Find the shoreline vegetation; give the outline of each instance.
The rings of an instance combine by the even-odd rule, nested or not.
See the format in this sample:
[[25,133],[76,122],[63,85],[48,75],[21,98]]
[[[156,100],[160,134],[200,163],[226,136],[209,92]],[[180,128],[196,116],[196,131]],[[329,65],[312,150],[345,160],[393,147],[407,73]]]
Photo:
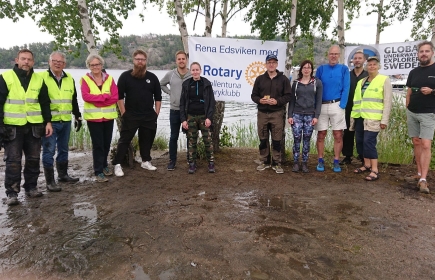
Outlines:
[[[180,35],[167,35],[145,34],[141,36],[136,35],[120,36],[119,41],[122,48],[119,58],[112,52],[100,53],[105,60],[105,67],[108,69],[118,69],[123,70],[130,69],[132,64],[131,55],[136,48],[140,48],[146,51],[148,55],[147,66],[149,70],[168,70],[176,67],[175,60],[175,53],[183,48]],[[48,68],[48,62],[50,53],[54,50],[55,46],[54,42],[46,43],[40,43],[36,42],[19,46],[15,46],[8,49],[0,48],[0,69],[9,69],[15,64],[14,60],[19,49],[24,48],[29,48],[34,54],[35,62],[34,69],[44,69]],[[306,52],[306,44],[303,40],[296,43],[293,61],[293,65],[297,65],[308,56],[312,58],[317,66],[327,62],[325,55],[331,43],[330,41],[324,41],[316,36],[313,41],[315,46],[311,54]],[[79,48],[72,46],[59,50],[67,54],[67,68],[74,69],[86,69],[85,62],[88,53],[85,43]],[[229,37],[229,38],[261,40],[260,38],[252,35]],[[283,41],[282,37],[275,37],[273,41]],[[101,45],[96,48],[101,49],[104,44],[110,44],[106,41]],[[200,37],[202,35],[192,35]],[[355,45],[350,43],[346,45]]]
[[[413,161],[413,148],[411,139],[407,136],[406,109],[404,103],[398,96],[393,97],[393,108],[391,113],[390,122],[387,128],[379,133],[377,146],[380,162],[388,164],[411,164]],[[246,123],[239,122],[222,128],[220,145],[224,150],[225,147],[242,148],[257,148],[259,143],[257,133],[256,123]],[[91,144],[89,132],[85,124],[78,133],[72,130],[69,145],[71,150],[91,150]],[[158,133],[154,142],[153,150],[166,150],[168,147],[169,136]],[[286,128],[286,161],[292,161],[292,156],[293,136],[290,128]],[[333,142],[332,133],[328,133],[325,143],[325,150],[326,158],[332,157],[333,153]],[[317,152],[315,143],[316,141],[316,132],[311,139],[310,161],[316,160],[315,155]],[[184,137],[180,137],[179,143],[179,148],[186,149]],[[115,132],[112,144],[112,149],[116,147],[117,137]],[[201,152],[202,140],[199,140],[199,151]],[[431,168],[435,165],[431,162]]]

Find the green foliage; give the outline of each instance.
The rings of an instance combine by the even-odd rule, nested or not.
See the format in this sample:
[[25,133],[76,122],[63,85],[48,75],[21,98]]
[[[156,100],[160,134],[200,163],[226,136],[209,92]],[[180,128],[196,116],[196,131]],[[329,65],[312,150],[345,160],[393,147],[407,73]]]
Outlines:
[[157,135],[155,139],[154,140],[152,147],[153,150],[164,150],[168,149],[168,140],[166,136],[162,135]]
[[[268,0],[257,0],[252,3],[244,21],[250,22],[253,33],[256,29],[260,31],[260,38],[264,40],[269,40],[277,36],[287,39],[289,35],[292,4],[291,1],[281,0],[270,1]],[[326,31],[330,24],[332,19],[334,9],[333,6],[334,0],[321,0],[323,1],[298,2],[297,8],[296,25],[303,36],[311,34],[313,30],[318,30],[322,38],[326,37]]]
[[[415,5],[415,9],[411,19],[413,23],[413,27],[411,31],[411,36],[416,40],[420,40],[424,39],[433,40],[435,33],[433,33],[435,29],[435,0],[423,0],[421,1],[417,1]],[[407,10],[403,12],[407,13]],[[409,13],[406,14],[409,15]]]
[[[83,33],[81,18],[79,11],[80,8],[77,0],[65,0],[61,1],[49,0],[29,0],[25,1],[16,1],[14,5],[6,7],[0,14],[0,18],[7,17],[15,19],[18,17],[30,16],[41,30],[47,32],[55,37],[55,49],[63,49],[71,45],[76,46],[76,51],[80,49],[85,37]],[[97,44],[99,40],[99,30],[102,30],[110,36],[108,43],[103,46],[101,50],[102,52],[110,50],[117,54],[120,54],[119,35],[118,30],[122,28],[122,20],[127,18],[128,12],[133,10],[136,7],[135,0],[87,0],[86,3],[92,30]],[[76,52],[77,56],[81,53]]]
[[77,132],[75,130],[72,125],[68,147],[69,145],[70,149],[77,150],[89,150],[93,147],[92,146],[89,129],[88,128],[85,121],[84,123],[83,121],[83,125],[81,129]]
[[222,147],[232,147],[233,145],[234,136],[230,133],[228,126],[224,125],[220,133],[220,139],[219,146]]

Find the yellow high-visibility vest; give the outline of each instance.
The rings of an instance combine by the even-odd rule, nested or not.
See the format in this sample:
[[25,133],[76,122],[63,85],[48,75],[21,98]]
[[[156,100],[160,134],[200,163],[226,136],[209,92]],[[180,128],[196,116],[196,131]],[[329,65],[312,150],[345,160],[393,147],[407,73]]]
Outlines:
[[[84,120],[92,120],[105,118],[106,119],[114,119],[118,117],[116,109],[116,103],[112,105],[104,107],[95,107],[92,103],[84,102]],[[81,78],[80,85],[85,80],[90,90],[90,94],[96,95],[107,94],[111,95],[110,89],[113,79],[110,75],[107,80],[103,83],[101,91],[99,88],[91,78],[86,75]]]
[[59,88],[57,83],[54,78],[50,75],[49,70],[39,73],[43,77],[44,81],[48,88],[49,97],[51,101],[50,106],[52,118],[52,121],[71,121],[72,117],[71,115],[72,109],[72,102],[74,91],[74,82],[72,76],[66,72],[66,77],[63,77],[61,87]]
[[43,84],[43,78],[33,72],[26,92],[24,89],[18,77],[13,70],[10,70],[2,73],[3,78],[5,81],[9,92],[4,107],[4,124],[22,126],[29,122],[30,123],[43,123],[43,119],[39,102],[38,97]]
[[384,94],[383,89],[385,81],[387,78],[387,76],[378,74],[370,83],[366,89],[362,97],[361,88],[366,79],[363,79],[358,82],[355,91],[354,100],[354,106],[352,107],[351,118],[360,118],[375,120],[381,120],[383,112],[384,106],[383,100],[384,98]]

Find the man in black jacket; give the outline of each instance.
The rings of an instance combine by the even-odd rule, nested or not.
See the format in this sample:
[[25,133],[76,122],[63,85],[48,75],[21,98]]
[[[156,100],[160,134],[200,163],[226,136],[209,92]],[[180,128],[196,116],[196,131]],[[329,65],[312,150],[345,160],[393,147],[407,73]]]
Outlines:
[[0,134],[2,137],[5,149],[4,155],[4,159],[6,163],[5,180],[5,186],[7,197],[6,203],[10,206],[19,204],[17,196],[20,191],[21,173],[21,163],[23,151],[25,155],[25,164],[23,173],[25,181],[23,187],[28,197],[39,197],[43,195],[37,188],[37,181],[40,171],[40,163],[41,137],[50,137],[53,133],[51,122],[50,100],[48,94],[48,90],[46,85],[41,77],[33,71],[34,60],[32,51],[25,49],[21,49],[18,53],[13,70],[5,71],[0,76]]
[[257,122],[258,134],[260,141],[259,147],[261,164],[256,169],[260,171],[270,167],[268,160],[270,156],[269,131],[271,131],[272,143],[272,169],[279,173],[284,173],[281,164],[281,146],[282,134],[284,127],[284,123],[283,119],[285,112],[285,106],[290,101],[291,95],[291,87],[289,79],[281,72],[277,70],[278,62],[276,55],[271,54],[266,57],[266,65],[267,71],[256,78],[251,95],[251,99],[258,104]]

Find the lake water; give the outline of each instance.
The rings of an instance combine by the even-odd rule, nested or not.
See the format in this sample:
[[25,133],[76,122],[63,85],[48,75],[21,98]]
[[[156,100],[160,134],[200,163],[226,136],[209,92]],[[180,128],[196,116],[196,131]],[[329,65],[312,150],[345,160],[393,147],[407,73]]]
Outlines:
[[[253,103],[249,103],[226,102],[225,115],[223,122],[223,124],[228,126],[232,124],[240,121],[247,124],[251,122],[256,123],[256,105]],[[162,91],[162,102],[161,111],[158,120],[158,130],[157,134],[166,136],[169,140],[170,131],[169,120],[169,96]],[[90,70],[86,69],[65,69],[65,71],[71,74],[75,80],[78,93],[78,102],[81,109],[83,108],[83,100],[81,96],[79,82],[81,77],[85,75]],[[108,74],[114,77],[115,81],[117,81],[119,77],[125,70],[106,69]],[[149,70],[153,73],[161,80],[168,71],[166,70]],[[45,69],[35,69],[35,72],[45,71]],[[6,70],[8,69],[0,69],[0,74]]]

